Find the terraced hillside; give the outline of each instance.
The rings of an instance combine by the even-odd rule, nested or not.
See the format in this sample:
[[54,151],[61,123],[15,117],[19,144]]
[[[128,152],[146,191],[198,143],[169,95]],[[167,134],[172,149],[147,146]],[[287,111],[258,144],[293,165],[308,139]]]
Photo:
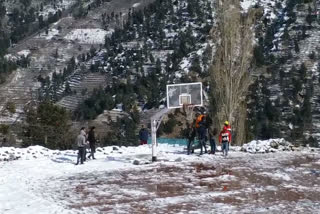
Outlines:
[[[123,13],[123,20],[131,7],[135,6],[138,7],[153,1],[139,0],[119,0],[115,1],[105,1],[100,5],[89,10],[87,16],[76,20],[72,15],[63,18],[54,24],[50,25],[49,29],[41,31],[24,39],[13,47],[9,49],[9,53],[8,57],[14,58],[23,55],[31,60],[27,68],[19,68],[5,84],[0,85],[1,96],[0,109],[4,108],[5,104],[9,101],[16,104],[17,113],[23,113],[23,108],[29,101],[38,96],[35,92],[40,88],[40,84],[37,80],[39,76],[46,78],[47,76],[52,77],[53,72],[61,73],[69,61],[72,57],[76,58],[82,54],[87,54],[93,47],[97,49],[104,43],[104,37],[108,32],[112,32],[113,28],[117,23],[111,21],[108,26],[108,31],[102,29],[106,27],[101,21],[102,14],[109,15],[112,13]],[[105,77],[99,78],[95,78],[95,74],[91,74],[85,69],[80,75],[84,82],[71,88],[77,91],[87,88],[89,94],[94,86],[98,88],[102,83],[103,85]],[[13,118],[11,115],[1,117],[1,121],[9,123],[15,120],[20,114],[16,114]],[[71,84],[76,80],[76,76],[80,71],[75,71],[68,78]],[[79,34],[79,29],[90,29],[78,38]],[[102,37],[95,39],[97,32],[102,32]],[[78,102],[86,96],[75,96]],[[30,93],[30,89],[33,92],[32,99]],[[61,100],[62,106],[64,102],[69,102]],[[95,1],[89,1],[88,4]],[[93,42],[91,38],[94,38]]]

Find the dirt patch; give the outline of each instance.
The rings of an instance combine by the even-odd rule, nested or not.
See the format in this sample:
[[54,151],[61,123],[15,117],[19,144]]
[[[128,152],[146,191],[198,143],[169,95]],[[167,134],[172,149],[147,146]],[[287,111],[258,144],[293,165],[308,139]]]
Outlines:
[[[300,207],[307,214],[320,207],[319,199],[320,195],[319,186],[319,179],[311,172],[313,159],[293,157],[283,161],[276,161],[271,158],[263,161],[268,164],[264,169],[260,163],[252,164],[262,158],[244,159],[235,160],[230,159],[222,163],[177,163],[173,165],[151,165],[144,169],[138,169],[81,175],[63,179],[63,185],[58,191],[61,200],[67,201],[70,208],[78,209],[89,208],[104,213],[115,213],[119,212],[130,213],[187,213],[200,210],[204,214],[217,207],[223,211],[231,211],[226,208],[231,206],[240,213],[249,213],[257,207],[267,212],[272,207],[272,213],[284,210],[293,210],[293,207]],[[314,206],[307,206],[310,202]],[[62,194],[68,192],[69,194]]]

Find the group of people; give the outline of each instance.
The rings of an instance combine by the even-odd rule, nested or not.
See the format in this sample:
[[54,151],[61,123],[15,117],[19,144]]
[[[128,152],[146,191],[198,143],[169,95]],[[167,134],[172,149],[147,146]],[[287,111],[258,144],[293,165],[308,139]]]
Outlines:
[[[81,128],[80,133],[77,137],[76,140],[76,144],[78,148],[78,152],[77,161],[76,165],[80,164],[78,163],[83,164],[85,160],[86,161],[87,157],[89,160],[90,158],[95,159],[94,155],[95,151],[96,138],[95,135],[95,128],[93,125],[87,135],[87,132],[85,127],[83,127]],[[86,156],[88,146],[90,149],[90,153],[88,157]]]
[[[209,154],[215,154],[216,150],[216,142],[215,140],[217,136],[218,132],[217,128],[213,127],[212,121],[209,115],[197,113],[196,116],[196,120],[192,123],[188,125],[185,131],[185,136],[188,140],[187,149],[187,154],[194,153],[193,145],[196,137],[198,138],[200,147],[200,156],[204,153],[208,153],[206,146],[206,141],[209,140],[211,149]],[[223,128],[220,133],[218,138],[221,145],[222,151],[224,156],[228,155],[229,146],[232,140],[231,127],[228,121],[225,121]],[[139,132],[139,136],[140,144],[141,145],[147,144],[149,133],[147,129],[143,125]]]
[[[209,140],[211,149],[210,154],[215,154],[216,150],[216,143],[215,139],[217,136],[218,132],[217,128],[213,127],[211,118],[208,115],[202,114],[197,113],[195,122],[190,124],[186,132],[188,141],[187,149],[187,153],[189,156],[189,154],[194,152],[193,145],[196,135],[198,139],[200,147],[200,155],[204,153],[208,153],[206,146],[206,141]],[[231,133],[231,127],[228,121],[225,121],[223,128],[219,135],[219,141],[221,145],[223,154],[225,156],[229,155],[228,154],[229,146],[231,142],[232,138]]]

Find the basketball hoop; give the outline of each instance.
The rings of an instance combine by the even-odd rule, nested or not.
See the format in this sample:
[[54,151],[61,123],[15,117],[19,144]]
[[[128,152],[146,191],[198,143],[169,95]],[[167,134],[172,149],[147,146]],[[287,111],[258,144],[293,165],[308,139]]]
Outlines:
[[193,110],[195,106],[196,105],[190,104],[183,104],[183,111],[186,117],[187,121],[188,121],[190,122],[193,118],[193,112],[194,112]]

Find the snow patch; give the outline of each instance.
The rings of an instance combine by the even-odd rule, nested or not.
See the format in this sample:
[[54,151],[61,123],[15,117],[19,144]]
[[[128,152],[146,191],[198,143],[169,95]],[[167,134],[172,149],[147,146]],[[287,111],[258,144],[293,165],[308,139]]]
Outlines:
[[136,3],[131,6],[134,8],[135,8],[141,5],[141,3]]
[[288,143],[285,139],[281,138],[282,139],[278,139],[260,140],[254,140],[242,146],[242,151],[252,153],[264,153],[282,151],[291,151],[293,150],[293,146],[289,141]]
[[51,28],[50,30],[49,28],[48,35],[45,31],[41,33],[40,32],[40,36],[39,34],[36,38],[43,38],[47,40],[49,40],[53,38],[54,37],[59,35],[59,30],[55,29],[56,28]]
[[29,50],[21,50],[23,51],[19,51],[17,54],[20,56],[28,57],[31,53],[31,51]]
[[64,37],[66,40],[75,41],[81,44],[104,44],[106,35],[111,35],[113,31],[106,31],[102,29],[96,28],[98,29],[76,29],[71,32]]

